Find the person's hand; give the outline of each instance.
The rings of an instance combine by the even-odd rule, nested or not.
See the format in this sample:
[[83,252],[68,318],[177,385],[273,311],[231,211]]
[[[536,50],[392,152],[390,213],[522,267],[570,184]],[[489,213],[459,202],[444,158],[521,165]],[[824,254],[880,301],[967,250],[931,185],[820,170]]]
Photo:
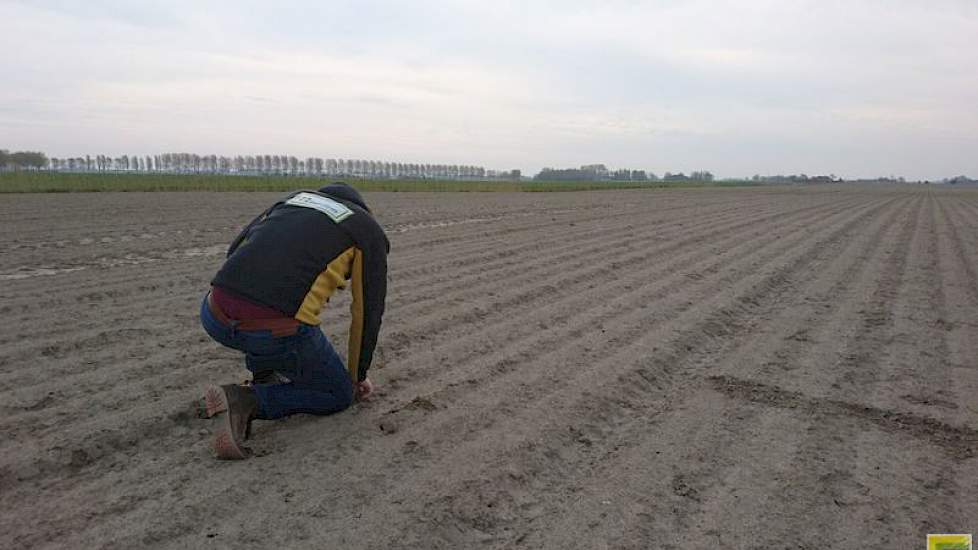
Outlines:
[[375,388],[371,381],[367,377],[364,381],[356,383],[355,394],[357,400],[366,400],[369,396],[373,394]]

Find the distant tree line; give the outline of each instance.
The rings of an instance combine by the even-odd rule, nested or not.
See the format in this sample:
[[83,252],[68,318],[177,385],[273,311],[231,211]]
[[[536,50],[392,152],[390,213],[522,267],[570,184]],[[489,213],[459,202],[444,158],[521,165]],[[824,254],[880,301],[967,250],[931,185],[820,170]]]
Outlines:
[[[845,179],[834,174],[810,176],[803,174],[796,175],[781,175],[767,176],[755,175],[750,179],[754,182],[776,184],[820,184],[843,183],[870,184],[903,184],[909,182],[905,177],[892,175],[873,178]],[[939,181],[944,184],[978,184],[978,180],[971,180],[964,175]],[[919,180],[911,183],[923,183],[928,184],[933,182]]]
[[47,159],[42,153],[40,159],[32,167],[61,172],[129,172],[142,173],[271,175],[406,179],[443,179],[454,180],[477,179],[521,179],[520,170],[503,171],[488,170],[481,166],[394,162],[356,159],[341,159],[310,157],[303,159],[288,155],[240,155],[234,156],[202,155],[191,153],[167,153],[156,155],[126,155],[116,156],[102,155]]
[[[603,164],[584,165],[579,168],[544,168],[534,176],[534,180],[545,181],[650,181],[650,176],[643,170],[634,170],[624,169],[610,170]],[[652,174],[651,179],[655,179],[656,175]]]
[[[578,168],[566,168],[562,169],[546,168],[542,169],[533,179],[541,181],[633,181],[637,182],[652,181],[659,181],[659,177],[655,174],[644,170],[620,169],[611,170],[604,164],[582,165]],[[715,177],[708,171],[694,171],[688,177],[682,173],[674,174],[666,172],[662,179],[664,181],[712,181]]]
[[663,181],[687,181],[708,182],[712,182],[714,179],[714,175],[708,171],[693,171],[688,176],[681,172],[676,174],[666,172],[663,177]]
[[[0,171],[23,170],[49,170],[61,172],[126,172],[145,173],[266,175],[369,178],[376,179],[522,180],[521,170],[488,170],[480,166],[391,162],[370,160],[309,157],[302,159],[288,155],[238,155],[233,157],[187,153],[167,153],[156,155],[123,155],[114,157],[106,155],[60,158],[48,158],[43,152],[0,149]],[[711,182],[716,178],[710,171],[693,171],[688,174],[665,172],[661,179],[650,171],[631,169],[609,169],[605,164],[591,164],[573,168],[544,168],[532,178],[539,181],[665,181],[669,182],[682,181]],[[756,173],[750,181],[773,184],[800,184],[841,183],[845,180],[832,174],[811,176],[804,174],[762,176]],[[848,180],[853,183],[906,183],[903,177],[889,176],[872,179]],[[978,185],[978,181],[962,175],[941,180],[943,184],[962,185]]]
[[48,160],[45,154],[40,152],[26,151],[20,151],[12,153],[5,149],[0,149],[0,170],[35,169],[41,169],[48,166]]
[[751,181],[764,183],[779,184],[806,183],[840,183],[844,179],[838,178],[833,174],[825,175],[809,176],[805,174],[795,175],[783,175],[763,176],[756,174],[751,179]]
[[952,185],[978,185],[978,180],[968,178],[968,176],[961,175],[951,178],[945,178],[941,183]]

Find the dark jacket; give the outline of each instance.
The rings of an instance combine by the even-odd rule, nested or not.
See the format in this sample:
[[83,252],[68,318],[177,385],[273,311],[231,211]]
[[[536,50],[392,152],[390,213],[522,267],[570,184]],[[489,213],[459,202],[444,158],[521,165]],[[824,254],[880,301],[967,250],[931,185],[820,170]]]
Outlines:
[[211,282],[260,304],[273,308],[306,324],[318,325],[321,311],[337,288],[345,288],[347,279],[352,282],[351,324],[349,340],[348,367],[352,378],[360,382],[366,378],[376,344],[385,304],[389,243],[383,230],[369,212],[355,202],[319,191],[299,191],[286,196],[252,221],[231,244],[226,262]]

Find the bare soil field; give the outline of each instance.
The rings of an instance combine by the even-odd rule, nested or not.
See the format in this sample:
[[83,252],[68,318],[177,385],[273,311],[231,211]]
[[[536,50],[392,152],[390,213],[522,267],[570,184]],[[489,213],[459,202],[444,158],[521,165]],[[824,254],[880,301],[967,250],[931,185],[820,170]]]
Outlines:
[[[0,203],[0,548],[921,548],[927,533],[978,533],[978,191],[929,188],[827,187],[532,194],[371,194],[367,197],[391,237],[390,295],[372,377],[380,394],[338,415],[256,423],[250,461],[217,462],[209,451],[211,421],[196,418],[193,404],[206,383],[242,381],[247,375],[240,355],[209,340],[198,324],[199,303],[237,230],[276,198],[277,194],[209,193],[5,195]],[[324,329],[344,354],[349,298],[342,295],[324,312]]]

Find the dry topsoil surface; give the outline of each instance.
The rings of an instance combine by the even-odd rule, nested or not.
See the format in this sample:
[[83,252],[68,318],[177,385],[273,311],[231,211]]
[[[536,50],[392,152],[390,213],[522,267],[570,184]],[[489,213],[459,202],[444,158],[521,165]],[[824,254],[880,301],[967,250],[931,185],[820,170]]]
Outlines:
[[[199,303],[237,230],[276,198],[273,194],[206,193],[2,195],[0,202],[0,546],[4,548],[868,548],[919,548],[928,532],[978,533],[978,191],[926,188],[829,187],[539,194],[368,194],[392,241],[388,305],[372,375],[379,388],[377,397],[337,415],[256,422],[249,461],[217,462],[209,450],[211,422],[195,417],[194,403],[205,384],[246,379],[241,355],[210,341],[198,324]],[[344,354],[349,297],[339,296],[325,311],[323,328]]]

